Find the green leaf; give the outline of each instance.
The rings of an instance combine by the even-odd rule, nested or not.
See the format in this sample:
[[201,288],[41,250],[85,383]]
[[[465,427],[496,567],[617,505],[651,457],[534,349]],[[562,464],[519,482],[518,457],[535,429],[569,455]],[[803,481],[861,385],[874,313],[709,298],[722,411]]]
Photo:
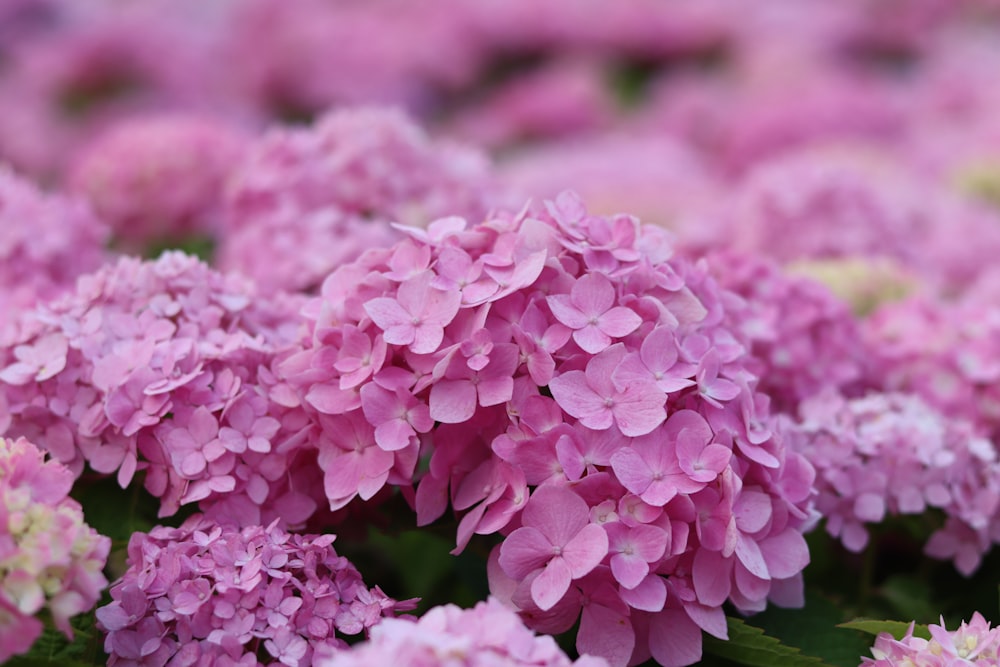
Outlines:
[[[857,630],[872,635],[877,635],[883,632],[887,632],[893,636],[897,640],[902,638],[908,631],[910,624],[902,621],[860,619],[840,624],[836,627]],[[930,639],[931,635],[926,625],[920,625],[918,624],[914,626],[913,636],[925,639]]]
[[728,617],[727,622],[730,640],[724,641],[706,635],[704,642],[704,650],[707,654],[723,658],[748,667],[771,667],[778,665],[785,667],[828,667],[827,663],[817,657],[805,655],[797,648],[783,644],[777,639],[764,634],[763,630],[749,625],[739,619]]

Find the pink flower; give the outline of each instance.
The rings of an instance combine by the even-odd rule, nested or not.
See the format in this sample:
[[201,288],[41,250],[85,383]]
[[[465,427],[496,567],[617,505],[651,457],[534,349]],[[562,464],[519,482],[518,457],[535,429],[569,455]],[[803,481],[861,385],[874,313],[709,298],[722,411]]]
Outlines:
[[522,513],[522,526],[509,535],[501,547],[500,565],[509,576],[520,580],[531,574],[537,574],[531,584],[531,597],[541,609],[548,610],[565,595],[572,580],[580,578],[592,570],[608,554],[608,536],[600,527],[589,522],[589,512],[585,503],[573,492],[557,487],[542,487],[532,495]]
[[547,298],[547,302],[557,320],[573,330],[573,338],[582,349],[591,354],[599,353],[610,345],[613,338],[620,338],[634,332],[643,321],[632,309],[615,305],[615,295],[614,288],[607,277],[599,273],[588,273],[575,282],[569,295],[552,295]]
[[553,378],[549,385],[553,397],[567,413],[579,419],[584,426],[598,430],[608,429],[614,424],[625,436],[637,436],[649,433],[662,423],[666,417],[665,405],[666,397],[652,381],[645,383],[637,382],[617,387],[613,380],[613,374],[627,353],[624,345],[616,344],[605,349],[588,361],[585,371],[569,371]]
[[442,342],[445,326],[450,323],[458,311],[461,299],[459,293],[439,290],[431,286],[433,275],[429,272],[424,272],[403,282],[400,286],[396,299],[384,297],[373,299],[364,304],[365,310],[377,326],[384,331],[384,339],[388,344],[407,345],[415,353],[424,354],[436,351]]

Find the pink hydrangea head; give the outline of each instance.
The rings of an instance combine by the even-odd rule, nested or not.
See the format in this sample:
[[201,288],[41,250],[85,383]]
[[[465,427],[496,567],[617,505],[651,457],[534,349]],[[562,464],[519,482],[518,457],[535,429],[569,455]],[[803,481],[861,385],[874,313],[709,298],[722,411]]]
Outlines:
[[336,535],[292,535],[274,525],[237,528],[195,515],[178,528],[155,527],[149,534],[135,533],[129,541],[127,571],[111,588],[112,603],[97,609],[98,626],[106,633],[105,648],[113,665],[153,657],[158,665],[173,659],[181,662],[220,661],[224,664],[256,664],[257,650],[290,667],[306,667],[318,651],[335,652],[347,647],[344,637],[366,632],[383,618],[414,607],[414,601],[396,602],[376,587],[367,588],[355,567],[332,547]]
[[849,400],[829,391],[801,403],[798,423],[784,431],[788,445],[805,456],[816,469],[817,509],[826,520],[826,530],[852,551],[861,551],[869,541],[867,526],[894,516],[925,513],[933,508],[942,512],[946,519],[926,544],[930,555],[950,559],[963,574],[971,575],[992,543],[991,537],[1000,523],[1000,462],[991,443],[975,431],[971,424],[959,419],[948,419],[915,395],[874,393]]
[[750,366],[760,379],[760,388],[770,398],[772,407],[779,412],[795,414],[801,401],[829,389],[855,396],[871,381],[864,340],[856,319],[847,304],[820,283],[784,270],[772,262],[746,253],[719,251],[708,255],[707,259],[720,285],[738,298],[729,306],[735,321],[750,342]]
[[223,122],[191,114],[174,114],[133,118],[115,124],[91,143],[77,159],[70,177],[73,190],[88,200],[99,215],[109,223],[120,246],[142,250],[151,243],[170,239],[183,240],[191,235],[212,236],[217,230],[225,180],[240,158],[246,138],[239,131]]
[[[299,455],[308,426],[297,414],[296,403],[271,399],[272,393],[282,390],[267,368],[296,339],[296,298],[261,299],[245,279],[215,272],[198,259],[173,251],[151,262],[126,257],[80,280],[75,291],[31,313],[30,327],[0,349],[0,389],[9,413],[8,432],[37,439],[55,457],[79,475],[85,463],[98,473],[115,474],[123,487],[143,470],[145,487],[161,501],[161,513],[170,515],[183,503],[249,500],[239,515],[247,523],[276,518],[287,501],[304,511],[301,494],[285,471]],[[305,517],[299,512],[281,518],[297,526]]]
[[72,640],[73,634],[69,619],[93,607],[108,583],[102,572],[110,549],[110,539],[100,535],[85,523],[81,506],[68,496],[73,480],[72,472],[24,438],[12,439],[0,438],[0,545],[0,647],[0,659],[5,661],[13,655],[26,652],[41,633],[43,623],[36,617],[46,613],[58,628]]
[[[700,655],[701,628],[724,637],[724,600],[744,610],[762,609],[770,595],[782,604],[802,603],[790,594],[809,556],[801,531],[812,523],[812,467],[771,433],[773,422],[753,368],[750,343],[728,308],[734,296],[718,287],[707,263],[694,264],[674,256],[669,233],[625,215],[606,217],[588,214],[579,197],[567,192],[541,208],[501,214],[475,226],[455,216],[403,231],[408,237],[389,248],[373,250],[332,273],[304,310],[310,328],[301,352],[280,364],[279,375],[295,388],[319,425],[318,459],[331,509],[371,496],[385,485],[417,485],[413,497],[419,525],[431,523],[450,509],[459,516],[456,553],[478,534],[507,536],[492,556],[491,586],[541,631],[562,632],[581,619],[577,648],[621,666],[647,651],[664,664],[690,663]],[[683,654],[639,631],[646,623],[677,625],[691,651]]]
[[417,620],[410,617],[387,618],[371,629],[369,641],[313,663],[320,667],[360,667],[368,665],[397,665],[401,667],[428,667],[445,663],[457,667],[473,667],[486,664],[504,667],[607,667],[607,661],[593,656],[584,656],[575,661],[570,660],[550,636],[535,636],[512,610],[493,597],[465,611],[453,604],[432,608]]
[[871,650],[873,658],[863,657],[859,667],[891,667],[895,665],[912,665],[916,667],[957,667],[970,664],[985,665],[997,664],[1000,659],[1000,628],[990,628],[990,624],[979,612],[975,612],[971,620],[963,623],[954,631],[947,631],[942,618],[941,624],[930,624],[931,640],[913,636],[914,627],[912,623],[905,636],[898,640],[888,633],[879,633]]
[[[749,252],[761,253],[783,263],[814,259],[861,258],[891,261],[920,279],[931,290],[953,292],[967,286],[977,277],[978,271],[1000,247],[1000,225],[994,212],[951,194],[939,186],[906,173],[887,160],[863,153],[805,150],[764,163],[747,176],[733,200],[726,223],[719,228],[719,240]],[[977,238],[975,245],[963,242],[967,238]]]
[[486,214],[497,195],[483,155],[457,145],[435,142],[399,111],[365,108],[356,110],[330,112],[310,128],[272,130],[253,145],[243,166],[234,172],[226,200],[225,222],[227,227],[220,250],[219,265],[254,276],[265,289],[287,288],[299,290],[315,287],[333,269],[370,248],[389,245],[401,236],[389,223],[421,224],[443,215],[465,215],[477,219]]
[[108,237],[108,229],[93,213],[84,201],[68,197],[45,194],[34,185],[6,168],[0,168],[0,311],[4,312],[3,322],[0,326],[0,344],[13,331],[16,311],[29,309],[38,303],[51,299],[70,289],[79,275],[96,270],[107,260],[104,246]]
[[915,393],[941,412],[970,422],[987,437],[994,438],[1000,431],[1000,419],[996,407],[999,397],[995,382],[1000,376],[996,347],[1000,314],[980,297],[990,292],[988,285],[981,285],[966,298],[952,303],[924,296],[884,305],[864,321],[864,335],[873,365],[873,373],[888,390]]

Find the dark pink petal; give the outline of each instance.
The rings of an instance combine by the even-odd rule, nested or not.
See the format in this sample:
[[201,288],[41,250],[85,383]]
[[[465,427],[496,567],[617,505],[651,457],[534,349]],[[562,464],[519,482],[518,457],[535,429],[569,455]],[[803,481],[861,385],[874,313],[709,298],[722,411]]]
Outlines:
[[768,579],[770,578],[765,560],[759,546],[756,541],[741,534],[737,542],[735,553],[737,557],[750,573],[762,579]]
[[649,639],[649,647],[652,655],[662,667],[686,667],[700,661],[702,656],[702,641],[701,630],[682,609],[665,609],[650,620]]
[[532,582],[530,587],[532,599],[542,611],[546,611],[554,607],[569,589],[572,579],[570,568],[562,557],[557,556],[548,562],[544,569]]
[[505,539],[500,548],[499,564],[507,575],[516,580],[522,580],[536,570],[544,566],[554,555],[552,543],[537,529],[529,526],[516,529]]
[[463,423],[471,419],[475,412],[477,401],[477,393],[474,385],[469,380],[442,380],[432,386],[429,395],[429,413],[431,418],[439,422],[452,424]]
[[607,660],[609,667],[625,667],[631,658],[635,645],[635,632],[628,617],[614,610],[602,605],[591,603],[583,607],[576,644],[577,650],[582,654],[598,656]]

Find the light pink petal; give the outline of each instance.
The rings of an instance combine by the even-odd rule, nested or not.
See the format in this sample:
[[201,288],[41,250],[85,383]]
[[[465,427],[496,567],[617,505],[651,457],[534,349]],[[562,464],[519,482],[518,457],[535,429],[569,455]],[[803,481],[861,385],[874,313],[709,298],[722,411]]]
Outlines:
[[612,378],[614,384],[617,389],[624,390],[629,384],[640,383],[649,384],[653,382],[654,378],[650,370],[640,358],[638,353],[631,352],[624,357],[614,371]]
[[656,525],[639,524],[630,531],[629,538],[634,546],[636,554],[648,562],[652,563],[657,561],[663,557],[670,539],[670,534]]
[[617,553],[611,557],[610,562],[611,570],[614,577],[624,588],[631,589],[639,585],[649,572],[649,563],[635,554]]
[[574,579],[582,577],[595,568],[604,558],[608,552],[608,536],[602,527],[592,523],[588,523],[563,547],[562,556],[566,562]]
[[702,548],[695,553],[692,569],[692,576],[695,592],[700,602],[705,605],[720,605],[728,598],[731,588],[732,561],[724,558],[720,553]]
[[[535,527],[543,533],[552,545],[564,547],[589,524],[589,509],[585,501],[569,488],[557,486],[541,486],[532,494],[522,514],[522,525]],[[595,526],[604,537],[604,548],[607,552],[607,539],[602,528]]]
[[750,573],[757,577],[766,580],[770,578],[765,560],[759,546],[756,541],[741,534],[738,539],[735,552],[737,557]]
[[345,414],[350,411],[361,407],[361,399],[358,392],[351,390],[342,390],[335,385],[313,385],[306,395],[306,401],[320,412],[333,415]]
[[770,496],[762,491],[751,489],[746,489],[741,492],[734,504],[733,512],[737,526],[742,532],[750,534],[755,533],[763,528],[771,518],[772,512],[772,505]]
[[605,659],[610,667],[625,667],[631,658],[635,645],[635,633],[629,618],[618,612],[602,605],[591,603],[583,607],[576,644],[579,653],[601,657]]
[[408,446],[411,442],[411,438],[415,436],[415,432],[410,424],[400,419],[394,419],[394,420],[382,423],[375,428],[375,438],[376,442],[381,449],[388,451],[394,451],[402,449]]
[[532,527],[522,527],[513,531],[503,542],[500,546],[500,552],[499,563],[504,572],[513,579],[522,580],[536,570],[544,566],[553,556],[553,545],[540,531]]
[[728,401],[737,397],[741,391],[739,386],[735,383],[729,380],[722,378],[716,378],[708,388],[707,393],[711,397],[721,401]]
[[401,401],[394,392],[390,392],[374,383],[368,383],[360,388],[361,405],[365,416],[369,423],[376,425],[398,418],[401,405]]
[[653,480],[653,472],[648,464],[633,447],[626,447],[615,453],[611,458],[611,466],[617,478],[628,491],[640,496],[649,486]]
[[572,329],[580,329],[588,324],[588,317],[578,309],[568,295],[551,295],[547,297],[546,301],[553,315],[559,322]]
[[627,353],[625,347],[622,343],[617,343],[608,347],[588,361],[585,371],[587,382],[597,393],[603,396],[610,396],[617,391],[612,380],[613,373]]
[[[414,353],[421,354],[428,354],[437,351],[443,341],[444,333],[443,327],[435,323],[429,322],[424,322],[413,330],[413,339],[410,344],[410,348]],[[395,336],[392,329],[385,331],[385,341],[392,343],[397,342],[391,339],[390,335]]]
[[396,299],[385,297],[379,297],[367,301],[363,306],[367,314],[378,327],[384,331],[392,327],[411,322],[413,315],[405,310]]
[[621,589],[619,593],[623,601],[633,608],[644,611],[657,612],[662,611],[667,595],[667,589],[662,577],[650,572],[640,584],[632,589]]
[[612,410],[616,424],[624,436],[635,437],[649,434],[662,424],[667,417],[665,408],[666,402],[666,396],[654,384],[633,384],[615,398]]
[[651,619],[649,633],[649,647],[653,657],[663,667],[684,667],[700,662],[702,655],[702,641],[701,630],[682,609],[665,609]]
[[475,411],[477,403],[477,393],[474,385],[469,380],[442,380],[432,386],[429,395],[429,413],[431,418],[442,423],[463,423],[471,419]]
[[588,273],[577,280],[572,287],[571,294],[574,304],[589,318],[601,315],[611,308],[615,300],[615,291],[609,279],[601,273]]
[[786,579],[798,574],[807,566],[810,560],[808,547],[804,538],[799,532],[791,528],[787,528],[782,532],[765,540],[759,545],[770,575],[774,579]]
[[714,606],[695,603],[685,603],[684,606],[685,611],[688,615],[702,630],[719,639],[728,640],[728,627],[725,613],[721,606]]
[[572,336],[575,342],[585,351],[591,354],[596,354],[607,348],[611,343],[611,338],[594,325],[589,324],[573,332]]
[[324,475],[324,490],[329,499],[342,499],[352,497],[356,494],[361,476],[361,455],[351,452],[333,458]]
[[552,608],[567,592],[572,581],[570,569],[564,559],[560,557],[556,557],[549,561],[543,570],[532,582],[530,588],[532,598],[541,610],[546,611]]
[[623,337],[635,331],[642,323],[642,318],[629,308],[623,307],[615,307],[606,312],[599,318],[597,326],[602,331],[612,337]]
[[572,416],[579,419],[592,418],[598,416],[606,416],[607,424],[604,428],[610,426],[612,419],[611,412],[601,397],[597,395],[587,382],[587,377],[583,371],[569,371],[553,378],[548,385],[553,397],[562,409]]
[[673,333],[668,327],[658,326],[645,337],[640,348],[639,355],[643,363],[652,371],[665,371],[671,368],[676,362],[678,358],[677,342]]

